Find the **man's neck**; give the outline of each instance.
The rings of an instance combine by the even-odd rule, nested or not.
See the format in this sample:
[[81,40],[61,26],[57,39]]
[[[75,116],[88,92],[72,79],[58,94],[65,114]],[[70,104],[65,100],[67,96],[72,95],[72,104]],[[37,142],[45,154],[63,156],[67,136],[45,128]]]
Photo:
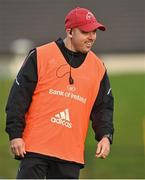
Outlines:
[[72,45],[71,39],[69,39],[66,37],[63,41],[65,45],[66,48],[73,52],[76,52]]

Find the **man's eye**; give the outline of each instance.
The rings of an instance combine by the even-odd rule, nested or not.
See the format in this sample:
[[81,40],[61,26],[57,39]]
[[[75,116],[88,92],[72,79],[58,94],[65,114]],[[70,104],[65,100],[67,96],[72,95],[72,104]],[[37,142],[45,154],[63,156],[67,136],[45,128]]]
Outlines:
[[81,30],[81,33],[83,34],[87,34],[89,33]]
[[92,32],[95,33],[97,32],[97,29],[96,29]]

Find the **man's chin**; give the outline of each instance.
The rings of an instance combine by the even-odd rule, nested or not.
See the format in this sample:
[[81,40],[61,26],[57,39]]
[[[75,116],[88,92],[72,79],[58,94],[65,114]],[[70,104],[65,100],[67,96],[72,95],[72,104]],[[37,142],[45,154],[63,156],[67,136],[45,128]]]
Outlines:
[[88,48],[84,50],[83,51],[82,53],[86,54],[87,53],[92,49],[90,48]]

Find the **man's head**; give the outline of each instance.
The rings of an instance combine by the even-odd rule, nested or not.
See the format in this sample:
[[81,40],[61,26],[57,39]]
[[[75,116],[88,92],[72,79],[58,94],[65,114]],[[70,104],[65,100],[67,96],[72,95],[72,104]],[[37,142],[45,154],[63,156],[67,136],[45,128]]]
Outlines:
[[69,12],[66,16],[65,21],[65,27],[67,35],[67,40],[69,41],[70,39],[71,43],[71,47],[70,49],[77,52],[87,53],[91,48],[96,39],[96,30],[99,29],[103,31],[105,30],[105,26],[98,22],[92,12],[91,13],[88,9],[77,7]]
[[98,22],[95,17],[93,13],[87,9],[86,8],[82,8],[78,7],[72,10],[66,15],[65,22],[65,28],[67,29],[78,28],[83,31],[86,32],[95,31],[93,30],[99,29],[103,31],[105,30],[105,26]]

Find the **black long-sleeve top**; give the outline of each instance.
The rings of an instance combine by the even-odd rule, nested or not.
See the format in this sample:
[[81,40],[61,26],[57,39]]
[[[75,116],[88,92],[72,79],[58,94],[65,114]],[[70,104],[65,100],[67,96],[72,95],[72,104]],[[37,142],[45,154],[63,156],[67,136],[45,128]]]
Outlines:
[[[36,49],[32,49],[29,54],[25,60],[15,80],[11,89],[6,107],[6,112],[7,116],[6,121],[6,131],[9,135],[9,139],[11,140],[15,138],[21,138],[23,131],[25,127],[25,114],[28,110],[32,99],[33,93],[37,84],[38,77],[37,72],[37,53]],[[92,119],[92,126],[94,130],[96,141],[100,141],[104,135],[108,135],[109,134],[111,138],[114,130],[113,125],[113,97],[107,72],[106,71],[101,82],[99,92],[97,96],[93,107],[90,116],[91,121]],[[66,59],[67,63],[69,63],[71,67],[76,68],[80,66],[85,60],[87,54],[77,53],[79,52],[73,52],[66,48],[61,37],[56,42],[57,45]],[[39,156],[45,156],[35,153],[26,153],[30,156],[32,155]],[[111,143],[112,143],[112,139],[109,139]],[[56,160],[58,158],[51,158]]]

